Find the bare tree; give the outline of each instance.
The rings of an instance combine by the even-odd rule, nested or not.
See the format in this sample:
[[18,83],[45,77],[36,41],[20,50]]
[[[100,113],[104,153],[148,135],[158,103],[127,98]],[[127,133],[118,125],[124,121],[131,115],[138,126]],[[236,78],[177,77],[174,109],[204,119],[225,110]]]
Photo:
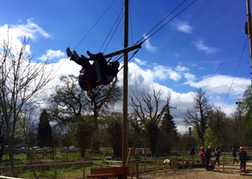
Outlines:
[[161,90],[157,91],[153,88],[152,93],[147,93],[144,91],[139,95],[134,94],[131,98],[131,105],[136,115],[138,120],[141,127],[142,128],[144,127],[145,141],[146,139],[147,143],[151,149],[152,154],[154,154],[157,148],[160,133],[159,124],[160,122],[164,113],[169,109],[170,95],[166,98],[166,101],[162,101],[161,98]]
[[[164,113],[166,112],[167,108],[169,108],[170,94],[168,94],[166,101],[163,101],[159,98],[161,98],[161,90],[157,91],[154,89],[153,88],[152,93],[146,93],[146,91],[144,91],[138,95],[134,94],[133,95],[131,98],[131,105],[133,109],[135,114],[136,114],[140,121],[141,125],[144,125],[147,121],[148,119],[155,122],[157,124],[159,123]],[[162,107],[159,106],[163,105],[162,106]]]
[[197,132],[198,136],[201,140],[202,141],[204,141],[204,135],[207,128],[209,117],[209,112],[211,111],[211,107],[208,100],[208,96],[206,92],[201,88],[198,88],[194,97],[194,105],[190,108],[188,108],[185,114],[185,116],[184,121],[186,125],[193,125],[195,128]]
[[33,63],[32,59],[27,51],[27,45],[29,40],[25,36],[23,42],[20,48],[11,46],[11,42],[8,40],[3,40],[2,49],[0,56],[0,106],[2,109],[2,113],[3,117],[6,127],[6,133],[9,151],[9,154],[12,171],[12,174],[15,175],[14,167],[13,154],[12,150],[14,137],[16,132],[16,125],[19,119],[19,116],[27,103],[31,102],[33,98],[35,98],[38,93],[42,91],[45,86],[52,80],[52,69],[48,71],[47,68],[47,62],[43,63]]

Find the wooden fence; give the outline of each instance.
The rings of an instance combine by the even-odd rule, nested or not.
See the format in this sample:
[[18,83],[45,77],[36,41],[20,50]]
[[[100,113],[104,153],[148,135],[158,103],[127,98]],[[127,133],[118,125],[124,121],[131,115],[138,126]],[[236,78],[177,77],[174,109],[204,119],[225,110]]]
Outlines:
[[[204,168],[204,165],[202,165],[201,160],[194,160],[192,165],[192,160],[188,158],[184,158],[172,157],[169,162],[164,162],[165,158],[145,158],[141,160],[130,160],[128,165],[129,167],[129,177],[133,178],[135,177],[139,179],[140,175],[144,175],[147,173],[153,172],[154,175],[160,172],[175,172],[178,170],[189,170],[195,167],[199,167]],[[29,168],[33,170],[40,167],[47,166],[52,166],[54,169],[54,179],[58,178],[57,177],[57,168],[63,165],[70,165],[68,166],[77,165],[83,165],[83,173],[82,177],[85,179],[87,175],[90,175],[90,171],[88,172],[85,171],[87,164],[90,164],[94,161],[90,160],[88,161],[73,162],[44,164],[20,165],[16,166],[17,173],[17,177],[22,168]],[[218,164],[215,164],[215,169],[219,171],[232,172],[239,172],[240,168],[240,164],[233,164],[233,157],[221,157],[219,163],[219,167],[216,166]],[[104,162],[105,166],[101,165],[103,167],[108,167],[121,166],[121,161],[116,161],[108,160]],[[7,174],[10,170],[10,166],[0,167],[0,175]],[[251,170],[251,164],[247,161],[247,168]],[[212,157],[211,162],[216,162],[214,157],[213,159]]]

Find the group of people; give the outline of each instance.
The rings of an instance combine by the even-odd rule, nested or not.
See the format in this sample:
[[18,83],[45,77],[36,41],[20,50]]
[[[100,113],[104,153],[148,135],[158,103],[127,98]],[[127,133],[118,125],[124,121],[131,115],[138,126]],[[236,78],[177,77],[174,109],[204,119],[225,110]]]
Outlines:
[[[211,146],[209,145],[207,149],[204,150],[203,146],[202,148],[201,146],[199,154],[201,158],[203,164],[205,164],[205,168],[208,172],[209,170],[209,166],[211,157],[215,157],[216,158],[216,162],[218,165],[219,167],[220,161],[219,163],[220,157],[221,152],[219,147],[216,148],[213,154],[211,152]],[[243,146],[240,146],[240,148],[238,152],[240,164],[240,169],[246,170],[246,162],[247,154],[244,150]],[[236,161],[238,163],[236,152],[236,151],[233,146],[232,150],[233,160],[233,165]],[[193,145],[190,154],[191,154],[192,164],[194,159],[195,154],[194,147]]]

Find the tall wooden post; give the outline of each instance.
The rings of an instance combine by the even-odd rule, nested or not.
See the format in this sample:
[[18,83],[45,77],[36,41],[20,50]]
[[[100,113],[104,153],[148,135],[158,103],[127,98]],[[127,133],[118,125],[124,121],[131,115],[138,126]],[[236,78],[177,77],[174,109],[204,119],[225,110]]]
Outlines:
[[[247,29],[249,41],[250,47],[250,60],[251,76],[251,95],[252,93],[252,38],[251,29],[252,31],[251,26],[251,19],[250,4],[250,0],[247,0],[247,21],[248,19],[247,24]],[[251,96],[251,102],[252,100],[252,94]],[[252,109],[251,111],[251,117],[252,115]],[[252,102],[251,104],[251,109],[252,107]]]
[[[126,164],[127,157],[128,139],[128,53],[126,52],[124,52],[124,62],[123,81],[123,110],[122,129],[122,165],[125,166]],[[124,3],[125,3],[124,6],[124,48],[127,48],[128,46],[128,0],[125,0]]]

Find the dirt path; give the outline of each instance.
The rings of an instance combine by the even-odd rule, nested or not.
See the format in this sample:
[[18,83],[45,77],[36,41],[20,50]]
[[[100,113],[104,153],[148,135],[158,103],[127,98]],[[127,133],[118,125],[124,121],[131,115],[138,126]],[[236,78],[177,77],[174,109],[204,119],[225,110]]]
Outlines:
[[164,171],[162,172],[156,173],[154,176],[154,173],[142,174],[139,177],[142,179],[224,179],[243,178],[251,178],[251,175],[249,176],[240,175],[239,172],[239,167],[240,166],[236,165],[232,167],[223,171],[223,168],[219,167],[216,167],[215,170],[211,171],[207,171],[202,168],[198,169],[189,169],[181,170],[165,172]]

